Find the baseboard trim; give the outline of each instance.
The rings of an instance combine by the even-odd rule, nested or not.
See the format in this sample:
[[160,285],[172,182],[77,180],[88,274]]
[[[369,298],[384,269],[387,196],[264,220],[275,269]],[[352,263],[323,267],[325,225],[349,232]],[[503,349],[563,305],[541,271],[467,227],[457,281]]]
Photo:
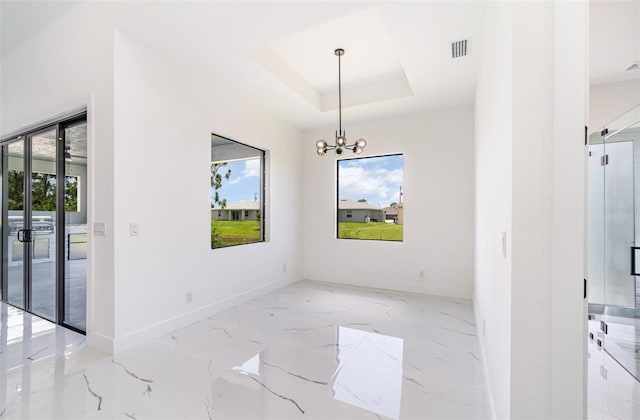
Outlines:
[[110,355],[114,353],[114,341],[112,337],[106,336],[99,333],[92,333],[88,332],[86,338],[86,342],[88,346],[95,348],[101,351]]
[[400,284],[392,288],[385,284],[380,284],[370,281],[366,283],[355,279],[324,279],[319,276],[310,275],[303,277],[308,280],[328,283],[384,290],[388,290],[416,294],[436,296],[472,300],[471,294],[468,290],[464,289],[448,287],[423,285],[417,285],[414,287],[404,284]]
[[475,302],[475,293],[472,300],[474,313],[476,322],[476,326],[481,363],[485,387],[485,395],[490,418],[495,420],[497,419],[497,415],[493,393],[493,389],[491,383],[486,354],[483,341],[481,338],[483,335],[481,319],[480,315],[477,311],[477,306]]
[[159,322],[117,338],[113,340],[112,354],[116,354],[142,344],[199,321],[215,314],[231,308],[254,298],[294,283],[299,280],[289,279],[281,279],[236,295],[224,299],[163,321]]

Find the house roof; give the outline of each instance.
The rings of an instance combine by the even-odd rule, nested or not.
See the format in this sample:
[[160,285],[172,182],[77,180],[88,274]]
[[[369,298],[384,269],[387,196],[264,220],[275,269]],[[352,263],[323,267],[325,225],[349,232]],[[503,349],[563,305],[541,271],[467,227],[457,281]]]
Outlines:
[[366,202],[357,202],[359,201],[344,199],[346,200],[340,200],[338,204],[338,209],[343,210],[343,209],[354,210],[381,210],[381,209],[373,205]]
[[223,209],[220,207],[212,207],[213,210],[260,210],[260,201],[238,201],[236,202],[227,203],[226,207]]
[[382,210],[388,215],[397,215],[398,213],[398,212],[397,208],[390,207],[386,207]]

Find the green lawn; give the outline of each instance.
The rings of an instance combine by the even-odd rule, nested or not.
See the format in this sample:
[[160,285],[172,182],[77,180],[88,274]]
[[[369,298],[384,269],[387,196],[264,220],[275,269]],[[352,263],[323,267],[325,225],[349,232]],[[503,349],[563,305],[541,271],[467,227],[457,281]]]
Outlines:
[[401,241],[403,240],[403,226],[395,224],[382,222],[363,223],[357,222],[340,222],[338,229],[338,238],[347,239],[359,239],[378,240]]
[[255,220],[243,221],[221,221],[211,220],[211,244],[212,248],[216,248],[249,243],[258,242],[261,240],[260,233],[260,222]]

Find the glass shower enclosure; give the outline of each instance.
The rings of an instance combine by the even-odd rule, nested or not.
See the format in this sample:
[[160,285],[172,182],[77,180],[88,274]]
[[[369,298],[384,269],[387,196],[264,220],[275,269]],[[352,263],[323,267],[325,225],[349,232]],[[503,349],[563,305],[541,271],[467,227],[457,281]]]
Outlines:
[[640,104],[589,137],[589,201],[588,205],[589,299],[589,336],[636,378],[640,380],[640,283],[638,279],[640,274],[640,110]]

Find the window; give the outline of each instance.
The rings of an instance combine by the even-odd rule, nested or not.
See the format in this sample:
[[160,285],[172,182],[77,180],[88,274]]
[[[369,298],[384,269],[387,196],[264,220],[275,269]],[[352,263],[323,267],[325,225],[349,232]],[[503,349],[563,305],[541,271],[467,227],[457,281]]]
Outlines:
[[403,173],[403,154],[398,154],[391,155],[338,160],[337,165],[338,194],[337,213],[337,238],[342,239],[355,239],[397,241],[403,241],[404,208],[402,187]]
[[[264,241],[264,189],[265,151],[213,134],[211,136],[211,249]],[[222,217],[223,210],[227,210],[227,217]]]

